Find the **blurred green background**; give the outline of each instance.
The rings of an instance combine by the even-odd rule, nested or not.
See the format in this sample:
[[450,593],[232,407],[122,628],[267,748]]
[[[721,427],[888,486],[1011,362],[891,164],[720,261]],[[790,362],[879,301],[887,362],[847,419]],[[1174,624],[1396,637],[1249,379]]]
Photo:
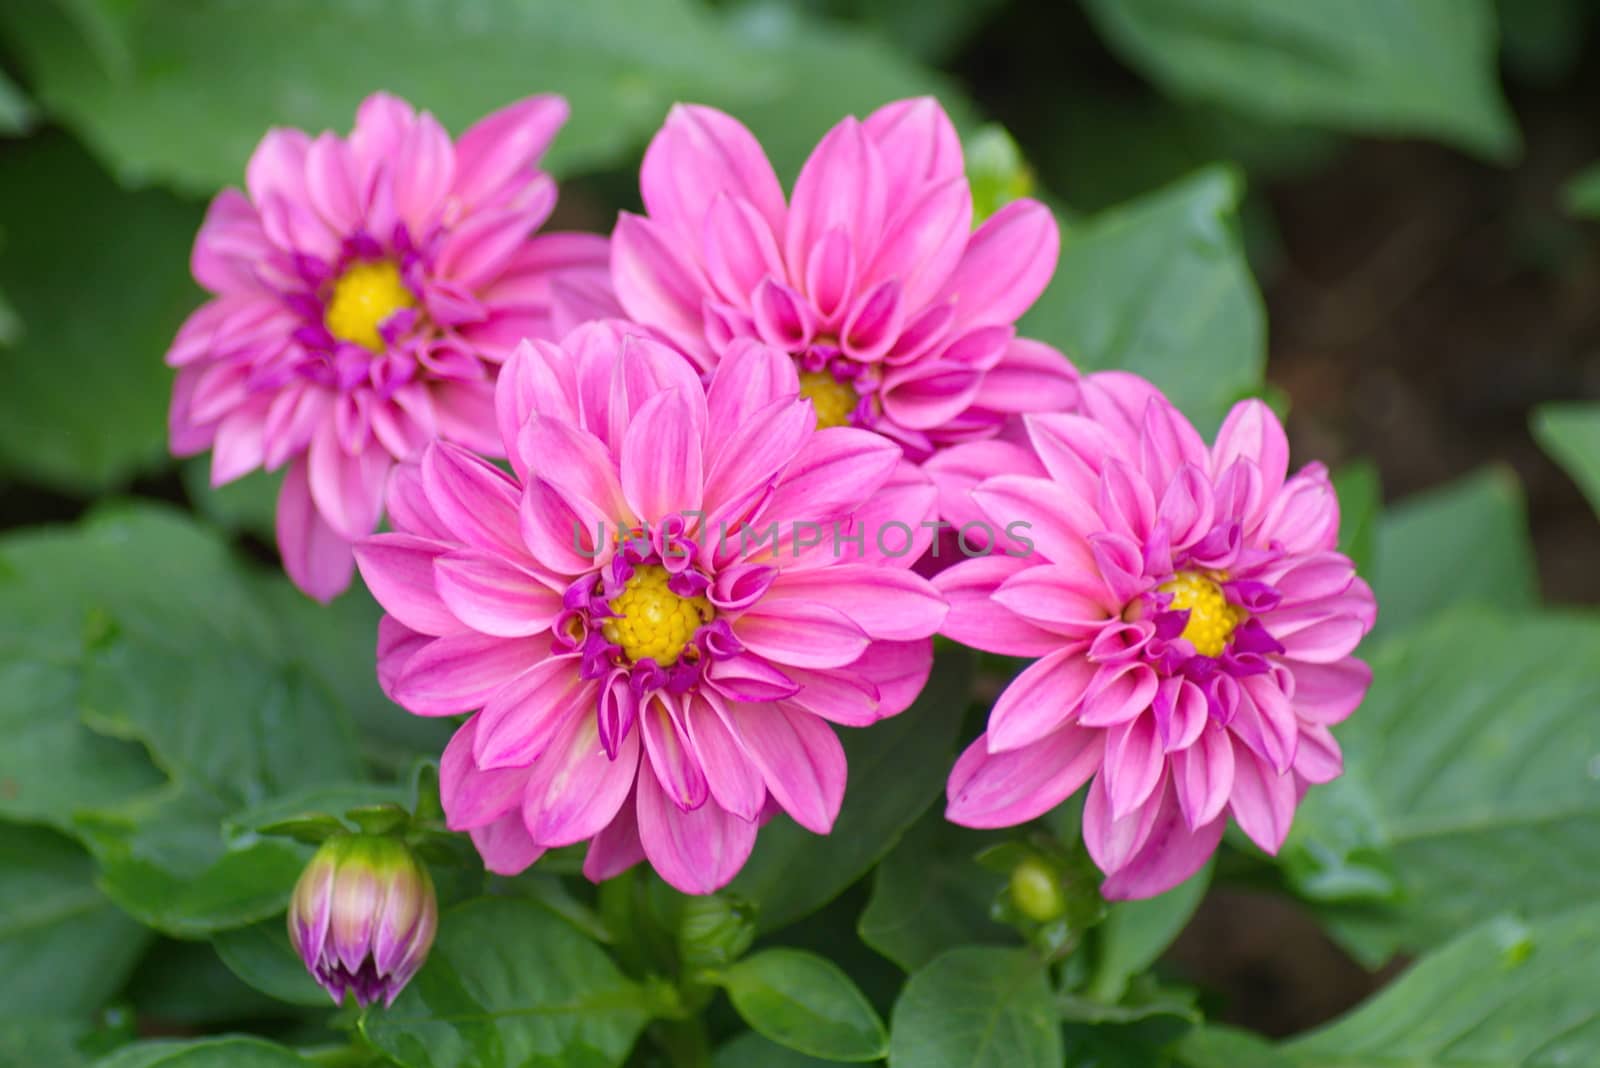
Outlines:
[[[1221,992],[1222,1018],[1281,1035],[1327,1020],[1388,978],[1362,968],[1427,949],[1509,904],[1535,912],[1595,900],[1600,855],[1589,753],[1597,751],[1594,618],[1540,607],[1600,603],[1600,230],[1600,71],[1600,5],[1580,0],[722,0],[6,0],[0,15],[0,726],[0,1003],[0,1058],[30,1012],[59,1017],[62,1044],[82,1042],[83,1014],[118,1006],[108,1026],[185,1032],[281,1010],[232,974],[251,973],[251,924],[277,913],[303,853],[248,834],[261,809],[347,779],[355,797],[388,790],[416,753],[438,749],[443,725],[401,716],[378,695],[370,674],[374,606],[358,591],[324,611],[295,595],[271,569],[269,476],[210,493],[202,464],[174,465],[165,452],[166,343],[202,295],[187,275],[188,250],[208,196],[240,179],[251,148],[270,124],[348,130],[358,100],[381,87],[435,112],[453,131],[522,95],[561,92],[574,110],[548,161],[563,183],[556,226],[602,230],[637,201],[637,155],[674,100],[727,108],[756,130],[786,180],[829,125],[897,97],[935,93],[963,128],[975,181],[993,199],[1030,188],[1058,209],[1065,235],[1060,271],[1024,326],[1086,368],[1126,367],[1150,376],[1208,430],[1236,398],[1261,392],[1287,413],[1297,460],[1323,459],[1340,475],[1346,543],[1380,592],[1379,684],[1345,738],[1356,773],[1309,803],[1278,871],[1211,894],[1171,957],[1183,974]],[[1530,678],[1546,687],[1512,727],[1540,743],[1473,742],[1476,719],[1519,710]],[[1416,725],[1425,685],[1458,711],[1434,735]],[[1417,779],[1441,744],[1461,753],[1462,778]],[[1554,858],[1549,877],[1523,880],[1531,855]],[[1580,962],[1568,981],[1594,989],[1600,974]],[[921,809],[914,807],[883,838],[881,856]],[[24,911],[41,894],[60,907]]]

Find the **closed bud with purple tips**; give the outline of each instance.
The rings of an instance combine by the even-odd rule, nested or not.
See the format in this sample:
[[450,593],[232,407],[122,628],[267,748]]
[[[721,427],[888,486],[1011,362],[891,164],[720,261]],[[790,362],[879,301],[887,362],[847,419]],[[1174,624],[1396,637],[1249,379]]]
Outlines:
[[317,982],[340,1004],[349,991],[363,1008],[382,999],[387,1007],[424,963],[437,930],[437,906],[434,887],[427,869],[400,840],[391,837],[346,834],[328,839],[311,860],[295,888],[288,915],[288,930],[292,944]]

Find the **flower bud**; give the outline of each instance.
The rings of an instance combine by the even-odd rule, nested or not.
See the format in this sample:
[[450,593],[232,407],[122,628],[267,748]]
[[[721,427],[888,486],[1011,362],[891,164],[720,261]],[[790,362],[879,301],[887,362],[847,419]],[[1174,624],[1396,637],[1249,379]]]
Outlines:
[[310,861],[295,889],[288,912],[288,931],[293,946],[317,982],[341,1005],[348,990],[363,1008],[381,999],[387,1007],[427,959],[437,928],[437,904],[432,880],[427,870],[401,841],[391,837],[345,834],[328,839]]
[[1066,912],[1067,905],[1058,872],[1038,858],[1029,856],[1021,861],[1012,869],[1009,886],[1011,900],[1017,911],[1028,919],[1038,923],[1046,923],[1056,920]]
[[734,963],[748,950],[755,937],[754,909],[747,903],[726,893],[688,897],[683,903],[678,932],[679,955],[686,970],[717,969]]

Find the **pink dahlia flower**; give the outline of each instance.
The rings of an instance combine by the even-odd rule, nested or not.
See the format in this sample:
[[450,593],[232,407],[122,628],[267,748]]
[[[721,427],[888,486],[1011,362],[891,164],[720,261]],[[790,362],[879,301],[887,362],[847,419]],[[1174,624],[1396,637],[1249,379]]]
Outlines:
[[706,385],[680,353],[598,322],[555,345],[534,341],[512,357],[498,382],[498,422],[517,476],[511,477],[450,442],[431,445],[420,464],[398,468],[388,498],[395,532],[370,538],[355,550],[364,579],[386,611],[379,637],[379,677],[394,700],[420,716],[474,713],[443,753],[441,792],[450,827],[469,831],[490,870],[515,874],[551,848],[590,840],[585,873],[599,881],[646,857],[668,882],[687,892],[708,892],[725,884],[744,865],[770,801],[815,833],[829,832],[845,790],[846,757],[831,724],[864,726],[905,709],[925,682],[944,605],[930,583],[882,556],[867,528],[929,501],[927,482],[898,483],[900,451],[881,437],[852,428],[816,429],[790,359],[754,343],[731,350]]
[[1370,669],[1350,655],[1375,621],[1375,601],[1349,559],[1335,551],[1339,507],[1323,466],[1313,463],[1287,478],[1288,446],[1278,419],[1258,400],[1235,405],[1211,447],[1153,386],[1134,376],[1109,372],[1084,379],[1083,414],[1027,416],[1032,454],[995,441],[951,451],[985,450],[952,467],[995,465],[1008,472],[978,481],[967,506],[999,531],[1021,522],[993,556],[957,563],[934,580],[952,605],[943,633],[982,650],[1038,658],[1012,681],[991,711],[986,732],[960,757],[948,781],[948,818],[974,828],[1010,826],[1038,817],[1092,779],[1082,815],[1088,852],[1107,876],[1102,890],[1108,898],[1142,898],[1164,891],[1193,874],[1216,849],[1229,814],[1268,853],[1280,848],[1305,788],[1339,776],[1342,754],[1329,729],[1357,708],[1370,682]]
[[665,333],[704,367],[714,367],[741,339],[757,339],[793,357],[822,426],[851,425],[879,432],[900,444],[911,461],[920,462],[942,445],[991,436],[1015,413],[1064,410],[1074,404],[1076,373],[1066,358],[1046,345],[1016,337],[1015,322],[1047,286],[1057,260],[1060,239],[1051,212],[1036,200],[1015,200],[973,232],[971,195],[957,133],[936,101],[928,98],[889,103],[862,122],[849,117],[828,133],[802,168],[789,202],[755,137],[735,119],[708,107],[678,106],[644,155],[640,184],[647,218],[623,213],[613,234],[612,273],[619,300],[630,317]]
[[436,436],[498,455],[501,443],[493,432],[493,385],[498,365],[522,337],[557,337],[576,321],[611,313],[606,240],[586,233],[531,236],[556,203],[556,183],[535,165],[568,113],[560,97],[532,97],[485,118],[454,143],[435,119],[384,93],[363,102],[349,138],[276,128],[263,139],[248,164],[245,192],[227,189],[213,200],[192,252],[192,274],[214,297],[188,318],[165,358],[178,369],[170,415],[171,448],[179,456],[213,449],[211,480],[218,487],[256,468],[289,465],[277,507],[277,536],[286,569],[299,588],[324,601],[347,587],[353,567],[350,543],[376,529],[387,475],[395,461],[413,458]]

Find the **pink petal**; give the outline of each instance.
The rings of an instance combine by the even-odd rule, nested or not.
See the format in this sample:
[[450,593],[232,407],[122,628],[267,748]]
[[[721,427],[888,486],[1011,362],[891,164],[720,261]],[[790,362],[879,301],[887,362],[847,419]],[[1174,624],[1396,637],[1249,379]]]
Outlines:
[[1101,520],[1092,502],[1075,496],[1057,483],[1043,479],[1017,475],[1001,475],[985,481],[972,491],[972,497],[996,529],[1003,529],[1029,553],[1028,558],[1035,564],[1049,562],[1088,571],[1093,567],[1093,554],[1083,537],[1101,528]]
[[1266,500],[1274,497],[1284,482],[1287,473],[1289,454],[1288,443],[1282,427],[1276,416],[1265,403],[1257,399],[1249,399],[1234,405],[1219,430],[1212,450],[1211,471],[1214,477],[1220,476],[1236,459],[1247,459],[1255,463],[1262,473]]
[[823,604],[844,613],[873,639],[908,640],[930,637],[943,621],[948,609],[943,598],[926,579],[907,571],[868,565],[840,564],[813,570],[783,572],[774,582],[758,610],[783,600]]
[[725,352],[707,387],[708,441],[719,455],[726,448],[718,445],[754,419],[755,413],[768,410],[777,400],[797,398],[799,391],[799,383],[794,361],[784,354],[754,340],[745,340],[736,343]]
[[431,114],[422,112],[400,146],[391,172],[396,212],[414,236],[419,238],[428,233],[441,214],[445,197],[454,181],[455,152],[449,135]]
[[658,521],[672,514],[700,510],[704,481],[702,442],[689,399],[681,389],[659,394],[645,404],[628,426],[622,446],[621,465],[622,491],[635,516],[648,522]]
[[1097,776],[1091,784],[1085,800],[1082,826],[1084,843],[1091,857],[1099,868],[1109,876],[1114,876],[1134,859],[1148,839],[1163,809],[1161,795],[1168,789],[1165,782],[1159,783],[1157,796],[1120,818],[1113,818],[1103,775]]
[[744,704],[728,709],[725,722],[759,771],[774,799],[800,825],[820,835],[830,832],[844,793],[847,771],[845,753],[831,726],[816,717],[770,704]]
[[749,202],[774,234],[782,230],[786,213],[782,189],[756,138],[735,119],[710,107],[680,104],[673,107],[663,127],[650,144],[642,163],[640,183],[643,200],[649,215],[684,234],[697,234],[710,206],[719,194],[725,193]]
[[831,228],[839,227],[851,235],[858,248],[872,248],[880,238],[886,213],[887,189],[883,162],[877,147],[866,136],[858,120],[848,116],[825,136],[803,166],[794,186],[784,243],[786,261],[793,265],[806,264],[811,250]]
[[990,713],[986,737],[989,751],[996,754],[1036,744],[1059,729],[1077,708],[1086,689],[1099,669],[1085,657],[1081,648],[1069,647],[1056,650],[1027,667],[1008,683]]
[[965,750],[955,764],[948,781],[946,819],[961,825],[986,829],[1013,826],[1027,822],[1056,807],[1086,782],[1099,766],[1104,748],[1102,733],[1068,726],[1027,747],[1000,753],[988,752],[986,736],[981,736]]
[[562,97],[550,93],[527,98],[492,113],[466,130],[456,144],[454,193],[469,205],[493,198],[509,183],[531,171],[569,115],[569,107]]
[[460,446],[441,441],[429,447],[421,464],[424,487],[435,514],[460,540],[472,547],[514,559],[527,556],[520,533],[518,492],[516,486],[502,471]]
[[850,670],[858,673],[876,686],[879,695],[877,714],[880,719],[896,715],[910,707],[923,691],[931,672],[933,657],[933,643],[927,640],[906,642],[874,642],[863,656],[850,665]]
[[1024,338],[1015,338],[1008,345],[1000,361],[986,371],[973,403],[985,409],[1008,413],[1066,411],[1076,406],[1078,395],[1078,372],[1065,355],[1043,343]]
[[481,707],[506,683],[548,656],[548,639],[502,639],[468,632],[435,639],[408,659],[393,688],[393,699],[413,713],[428,716],[461,714]]
[[382,448],[369,447],[352,456],[338,442],[333,422],[324,422],[310,444],[308,471],[310,492],[318,510],[332,528],[348,540],[353,541],[369,534],[375,529],[381,515],[387,476],[394,461]]
[[759,816],[768,794],[759,770],[746,754],[735,736],[726,725],[715,699],[691,690],[684,698],[684,722],[695,759],[703,773],[715,804],[740,819],[752,822]]
[[640,743],[638,731],[629,731],[619,744],[616,759],[609,758],[601,744],[595,715],[576,715],[534,764],[525,796],[523,814],[531,837],[546,849],[568,845],[593,837],[611,823],[639,779],[641,788],[652,776],[639,776]]
[[1107,729],[1103,777],[1113,819],[1122,818],[1145,803],[1150,797],[1165,767],[1163,750],[1152,716],[1139,716]]
[[901,195],[919,184],[964,177],[964,160],[959,137],[949,117],[934,96],[926,96],[892,102],[873,112],[863,123],[864,132],[877,145],[884,160],[889,188]]
[[840,610],[812,602],[775,600],[764,600],[738,618],[733,625],[734,634],[750,652],[783,665],[816,668],[843,667],[858,658],[868,646],[870,638],[864,630]]
[[737,306],[746,306],[755,287],[766,277],[783,278],[785,272],[775,235],[767,222],[749,201],[720,193],[712,203],[702,227],[701,245],[706,275],[723,299]]
[[293,201],[306,201],[305,164],[311,140],[303,131],[289,128],[273,128],[261,139],[246,166],[246,187],[252,200],[259,206],[270,197],[277,196]]
[[696,336],[700,333],[700,306],[701,278],[699,270],[673,250],[677,243],[659,223],[624,212],[620,216],[612,235],[612,276],[619,302],[631,318],[670,330],[679,335]]
[[466,628],[441,598],[434,579],[434,561],[449,548],[433,540],[406,534],[391,533],[375,535],[357,544],[354,549],[357,564],[368,589],[384,610],[410,629],[426,635],[439,636],[461,632]]
[[812,248],[805,262],[805,290],[823,323],[835,322],[852,295],[856,274],[856,262],[850,234],[843,226],[835,226],[826,231]]
[[302,458],[290,466],[280,489],[275,522],[277,542],[286,572],[297,587],[314,598],[325,603],[348,587],[354,568],[354,558],[350,544],[329,525],[315,506],[310,492],[306,461]]
[[520,823],[521,802],[528,776],[525,767],[482,772],[475,764],[472,757],[477,721],[475,716],[456,731],[440,758],[440,798],[450,829],[459,831],[481,827],[493,822],[509,811],[514,811]]
[[866,500],[892,476],[902,456],[899,448],[878,434],[852,428],[836,427],[817,431],[802,446],[762,515],[764,521],[778,520],[785,535],[796,521],[822,522],[839,516]]
[[533,575],[500,557],[474,550],[460,550],[438,557],[433,566],[437,593],[454,617],[474,630],[501,637],[524,637],[548,629],[564,609],[561,594]]
[[713,892],[730,882],[748,859],[757,835],[758,823],[731,815],[712,800],[687,813],[671,803],[653,776],[641,775],[637,793],[638,832],[646,857],[666,882],[685,894],[705,894]]
[[687,811],[706,803],[709,793],[707,777],[687,736],[687,729],[679,723],[675,715],[676,707],[662,694],[645,699],[640,711],[639,724],[643,734],[646,754],[654,774],[669,800],[680,809]]
[[780,702],[790,709],[817,716],[831,723],[853,727],[867,727],[883,718],[879,715],[877,687],[863,676],[850,669],[835,669],[826,672],[801,669],[789,669],[800,689]]
[[1079,721],[1084,726],[1107,727],[1119,724],[1138,716],[1151,706],[1157,692],[1159,683],[1154,671],[1141,661],[1116,665],[1103,665],[1085,695]]
[[1059,252],[1059,232],[1051,211],[1039,202],[1025,199],[1011,202],[994,214],[972,235],[961,261],[939,293],[938,300],[956,300],[956,324],[963,326],[979,323],[1009,323],[1015,321],[1037,299],[1054,272]]
[[1318,784],[1329,782],[1339,777],[1343,770],[1342,750],[1327,728],[1319,725],[1303,725],[1300,729],[1299,743],[1293,768],[1294,772],[1309,783]]
[[1115,613],[1104,589],[1091,572],[1087,574],[1059,565],[1050,564],[1027,568],[1004,581],[993,595],[995,601],[1032,623],[1070,639],[1092,639]]
[[613,821],[592,839],[582,868],[584,876],[593,882],[599,883],[614,877],[645,858],[645,854],[639,836],[636,812],[636,797],[630,797],[624,801]]
[[940,633],[964,645],[1001,655],[1039,657],[1062,647],[1062,638],[1025,620],[992,599],[993,593],[1004,580],[1034,564],[1002,554],[960,561],[936,575],[932,581],[950,607]]
[[1194,745],[1171,755],[1174,787],[1187,823],[1192,828],[1200,828],[1213,822],[1221,815],[1233,790],[1235,761],[1235,747],[1226,729],[1218,725],[1208,724]]
[[1265,852],[1275,855],[1281,846],[1290,828],[1298,799],[1293,773],[1279,774],[1252,753],[1235,746],[1235,771],[1229,806],[1239,827]]
[[410,630],[391,616],[385,614],[379,618],[377,633],[376,658],[376,672],[380,688],[386,697],[394,702],[394,686],[411,657],[431,642],[432,638]]
[[1150,830],[1142,847],[1102,884],[1101,893],[1108,900],[1128,900],[1149,898],[1165,892],[1190,878],[1204,866],[1219,845],[1225,825],[1225,820],[1216,819],[1192,831],[1185,823],[1169,798],[1164,799],[1154,825]]
[[1347,658],[1326,664],[1297,662],[1289,664],[1295,680],[1293,705],[1296,715],[1317,724],[1330,725],[1342,722],[1361,703],[1372,680],[1372,669],[1362,661]]
[[555,738],[576,718],[594,719],[597,683],[580,678],[580,659],[574,655],[557,655],[526,665],[526,669],[493,690],[478,717],[473,759],[480,769],[489,770],[508,767],[524,767],[540,759]]
[[614,460],[602,440],[581,428],[535,414],[524,427],[517,447],[527,455],[537,457],[536,478],[560,489],[577,513],[585,517],[633,526],[635,518],[648,518],[633,511],[625,496]]
[[470,836],[487,869],[493,873],[507,877],[519,874],[538,860],[546,851],[533,841],[526,828],[520,809],[513,809],[492,823],[471,829]]

